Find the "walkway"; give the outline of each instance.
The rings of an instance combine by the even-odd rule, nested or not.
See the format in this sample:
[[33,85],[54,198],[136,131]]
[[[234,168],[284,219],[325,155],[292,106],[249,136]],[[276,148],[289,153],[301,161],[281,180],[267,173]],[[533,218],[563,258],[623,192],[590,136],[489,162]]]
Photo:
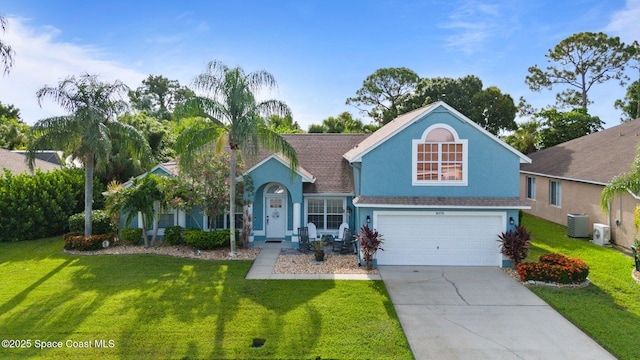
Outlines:
[[280,247],[276,248],[262,248],[245,278],[250,280],[265,279],[284,279],[307,280],[381,280],[380,275],[356,274],[274,274],[272,273],[281,250]]

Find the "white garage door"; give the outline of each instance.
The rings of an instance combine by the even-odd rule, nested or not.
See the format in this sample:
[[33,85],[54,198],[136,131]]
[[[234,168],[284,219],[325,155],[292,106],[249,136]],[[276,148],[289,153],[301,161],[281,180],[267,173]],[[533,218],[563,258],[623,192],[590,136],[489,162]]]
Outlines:
[[378,265],[444,265],[467,266],[501,266],[501,255],[499,251],[498,235],[505,230],[504,213],[480,213],[472,212],[458,213],[450,212],[446,213],[426,212],[374,212],[374,226],[383,237],[384,241],[382,245],[383,251],[377,251]]

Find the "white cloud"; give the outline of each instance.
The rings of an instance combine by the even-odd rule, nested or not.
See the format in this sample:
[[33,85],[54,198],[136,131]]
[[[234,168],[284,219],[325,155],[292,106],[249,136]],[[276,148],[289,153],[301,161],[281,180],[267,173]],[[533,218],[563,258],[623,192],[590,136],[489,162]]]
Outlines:
[[29,25],[29,20],[22,18],[8,18],[8,25],[5,34],[0,35],[15,51],[14,64],[9,74],[0,78],[0,101],[4,104],[11,104],[20,109],[22,119],[30,125],[41,119],[64,114],[56,104],[48,101],[39,108],[35,95],[36,91],[46,85],[51,86],[57,86],[58,82],[71,75],[77,75],[84,73],[98,74],[103,81],[109,81],[120,80],[131,86],[139,84],[146,75],[106,59],[100,48],[90,45],[79,45],[61,41],[57,39],[62,31],[49,26],[36,28]]
[[441,28],[451,30],[451,34],[446,37],[448,47],[458,49],[468,54],[472,54],[485,46],[486,41],[500,33],[501,16],[500,6],[496,4],[483,4],[472,1],[466,1],[459,6],[454,8],[448,18],[448,22],[440,26]]
[[611,17],[611,21],[604,30],[612,35],[618,36],[626,43],[631,43],[635,40],[640,40],[639,36],[640,32],[640,0],[627,0],[625,8],[622,10],[614,12]]

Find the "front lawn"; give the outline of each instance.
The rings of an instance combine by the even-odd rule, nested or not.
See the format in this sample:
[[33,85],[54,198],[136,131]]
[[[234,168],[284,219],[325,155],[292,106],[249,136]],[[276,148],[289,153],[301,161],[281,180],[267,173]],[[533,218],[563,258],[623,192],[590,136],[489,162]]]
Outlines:
[[563,315],[617,357],[621,359],[640,359],[640,285],[630,276],[634,267],[633,259],[613,249],[599,246],[591,243],[585,239],[575,239],[568,237],[566,227],[558,225],[530,216],[524,216],[523,225],[533,234],[531,252],[526,261],[535,261],[540,255],[550,252],[556,252],[584,260],[590,267],[589,278],[593,284],[583,289],[557,289],[539,286],[530,286],[529,288]]
[[[18,344],[30,348],[18,349],[0,348],[0,358],[45,358],[49,359],[86,358],[151,358],[174,359],[214,358],[286,358],[413,359],[412,355],[386,290],[382,281],[333,281],[245,280],[244,276],[251,265],[251,261],[205,261],[149,255],[74,256],[62,253],[62,239],[55,238],[35,241],[0,244],[0,339],[25,340]],[[253,339],[265,339],[264,347],[252,347]],[[35,349],[36,345],[58,346],[61,342],[61,348]]]

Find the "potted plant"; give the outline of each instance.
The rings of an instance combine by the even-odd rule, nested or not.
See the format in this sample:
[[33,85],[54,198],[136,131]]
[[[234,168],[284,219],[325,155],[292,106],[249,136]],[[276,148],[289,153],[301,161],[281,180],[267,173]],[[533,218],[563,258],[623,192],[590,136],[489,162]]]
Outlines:
[[316,261],[323,261],[324,259],[325,254],[323,249],[325,244],[325,243],[324,239],[321,239],[317,240],[311,241],[311,245],[313,246],[315,253],[314,251]]
[[358,242],[360,247],[360,251],[362,259],[365,263],[368,271],[378,266],[375,260],[375,255],[378,250],[384,250],[379,246],[383,243],[382,235],[375,230],[371,230],[368,225],[364,225],[360,228],[360,232],[357,236]]

